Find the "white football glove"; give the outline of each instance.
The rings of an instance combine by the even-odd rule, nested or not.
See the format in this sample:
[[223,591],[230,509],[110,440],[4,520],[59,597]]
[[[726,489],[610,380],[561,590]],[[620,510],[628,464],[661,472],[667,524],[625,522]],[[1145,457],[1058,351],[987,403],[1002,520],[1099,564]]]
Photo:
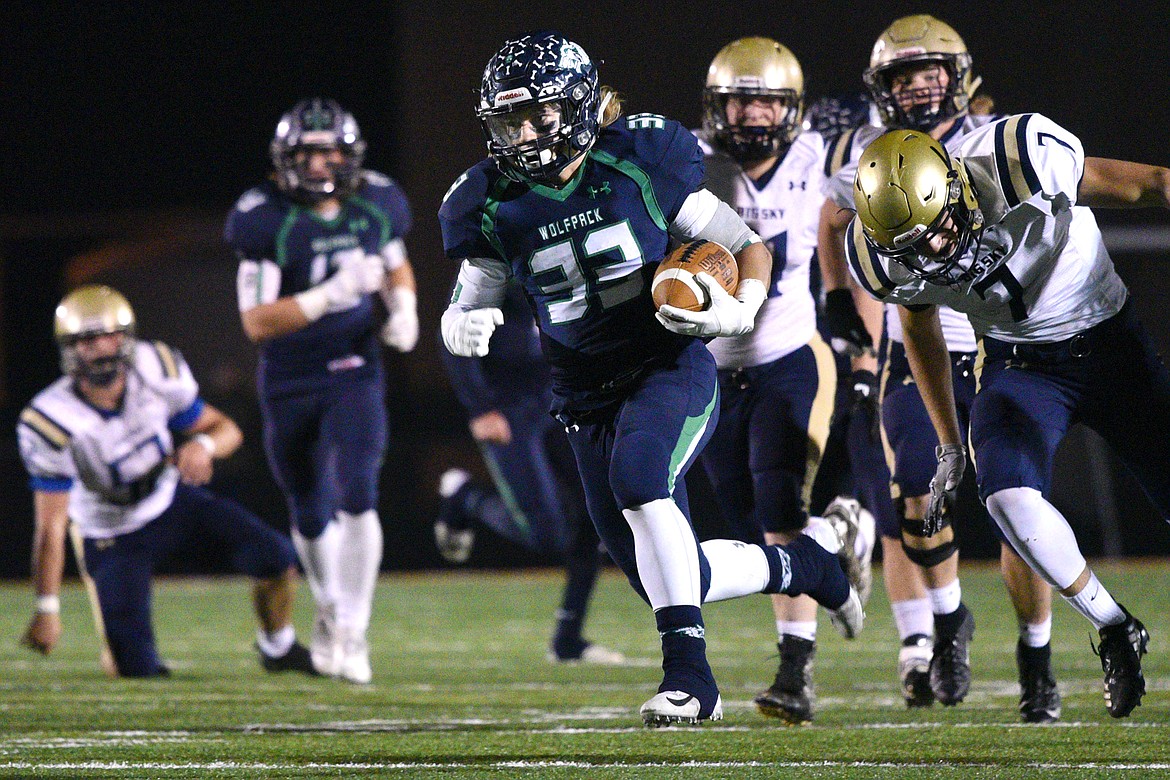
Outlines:
[[442,317],[441,329],[444,344],[453,355],[468,357],[473,356],[482,357],[488,354],[490,338],[496,327],[503,323],[503,312],[498,308],[483,308],[464,311],[449,308]]
[[700,273],[695,275],[695,281],[706,290],[711,300],[707,310],[694,312],[667,305],[661,307],[656,316],[663,326],[675,333],[699,337],[737,336],[750,332],[754,327],[755,316],[766,297],[765,287],[759,280],[748,278],[741,281],[734,297],[727,293],[719,283],[707,273]]
[[309,321],[316,321],[326,314],[340,312],[353,308],[359,304],[363,296],[377,291],[381,287],[385,272],[383,258],[378,255],[368,255],[360,249],[337,254],[337,268],[332,275],[317,285],[295,296],[296,301]]
[[415,292],[403,286],[395,286],[383,292],[383,298],[388,310],[389,316],[381,331],[381,338],[384,344],[400,352],[409,352],[416,346],[419,333],[419,324],[417,314],[417,301]]

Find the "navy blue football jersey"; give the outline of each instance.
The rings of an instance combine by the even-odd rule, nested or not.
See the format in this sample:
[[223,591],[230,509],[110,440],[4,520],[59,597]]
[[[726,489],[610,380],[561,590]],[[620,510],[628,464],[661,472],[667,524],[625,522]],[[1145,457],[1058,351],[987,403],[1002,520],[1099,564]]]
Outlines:
[[[390,242],[407,234],[412,220],[407,199],[397,183],[380,173],[363,171],[363,182],[356,193],[343,201],[339,214],[327,220],[280,192],[272,182],[266,182],[242,195],[227,219],[224,237],[242,262],[257,262],[261,273],[279,273],[279,287],[256,284],[257,295],[271,288],[271,300],[300,293],[322,282],[336,270],[338,254],[359,250],[369,254],[382,254]],[[260,348],[260,389],[267,395],[312,391],[328,386],[331,378],[344,371],[350,376],[373,373],[380,356],[375,307],[372,294],[365,296],[357,307],[326,315],[302,330],[264,342]]]
[[701,187],[704,177],[704,156],[694,136],[677,122],[652,114],[636,114],[606,127],[572,179],[559,189],[513,181],[502,174],[489,158],[466,171],[450,189],[439,212],[446,254],[456,260],[470,257],[495,258],[506,263],[523,288],[542,334],[542,345],[551,366],[555,392],[568,408],[583,409],[604,404],[647,365],[671,361],[691,338],[669,332],[656,319],[650,292],[652,276],[668,248],[668,228],[687,196]]

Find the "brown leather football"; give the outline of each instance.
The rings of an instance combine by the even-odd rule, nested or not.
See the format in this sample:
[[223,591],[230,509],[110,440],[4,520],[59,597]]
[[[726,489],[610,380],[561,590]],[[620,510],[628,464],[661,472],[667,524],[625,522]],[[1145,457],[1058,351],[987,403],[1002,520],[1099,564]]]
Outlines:
[[718,243],[703,239],[699,239],[679,246],[661,261],[654,275],[652,285],[652,296],[656,309],[666,304],[689,311],[703,311],[711,304],[704,288],[694,280],[695,275],[704,272],[712,276],[729,294],[734,295],[738,286],[738,267],[735,259],[729,250]]

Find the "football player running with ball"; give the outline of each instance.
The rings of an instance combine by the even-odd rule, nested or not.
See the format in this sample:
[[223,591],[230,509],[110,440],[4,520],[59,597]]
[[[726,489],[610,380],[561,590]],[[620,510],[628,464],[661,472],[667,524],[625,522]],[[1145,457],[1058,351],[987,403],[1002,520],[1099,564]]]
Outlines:
[[975,372],[977,387],[970,413],[970,437],[980,498],[1017,552],[1099,630],[1106,706],[1113,717],[1126,717],[1139,704],[1146,688],[1140,665],[1149,637],[1143,625],[1116,602],[1087,565],[1068,522],[1046,498],[1056,449],[1068,428],[1077,420],[1098,431],[1133,472],[1161,514],[1170,520],[1170,470],[1161,454],[1170,440],[1170,377],[1143,330],[1102,241],[1091,207],[1170,206],[1170,169],[1085,156],[1080,139],[1040,114],[1008,116],[967,134],[952,152],[927,134],[908,130],[891,131],[872,142],[861,156],[854,185],[855,216],[848,228],[845,247],[857,282],[878,299],[899,304],[907,360],[941,444],[925,524],[936,528],[952,504],[966,461],[955,404],[952,364],[938,315],[941,305],[966,313],[979,340]]
[[[805,81],[799,62],[788,48],[769,38],[752,37],[735,40],[719,51],[709,68],[704,96],[703,139],[709,190],[734,209],[769,248],[772,256],[771,277],[753,330],[741,335],[716,338],[707,344],[719,367],[719,424],[701,457],[732,535],[744,541],[776,544],[794,541],[808,523],[830,523],[843,540],[841,551],[865,602],[869,587],[869,557],[874,540],[873,516],[862,512],[856,500],[834,499],[822,518],[808,516],[813,481],[829,434],[837,377],[833,353],[817,332],[815,304],[809,286],[809,264],[815,250],[821,206],[825,144],[819,132],[801,132]],[[806,595],[796,597],[772,595],[780,660],[774,684],[754,698],[761,713],[799,724],[810,722],[814,711],[812,668],[816,645],[816,602]]]
[[[839,539],[801,536],[784,547],[715,539],[700,545],[688,517],[684,475],[717,423],[718,397],[715,363],[701,339],[749,332],[765,296],[771,261],[767,249],[735,213],[703,187],[703,156],[694,136],[676,122],[649,113],[622,117],[616,92],[599,86],[596,67],[580,46],[555,32],[536,32],[508,41],[490,60],[483,75],[478,112],[490,156],[455,180],[439,212],[447,255],[461,262],[457,286],[441,324],[444,342],[453,354],[483,355],[501,315],[499,308],[510,275],[522,283],[536,317],[553,376],[553,412],[567,427],[591,517],[604,544],[636,590],[653,608],[662,644],[664,677],[657,693],[641,707],[647,726],[722,718],[720,694],[707,659],[701,603],[761,592],[810,595],[830,609],[845,634],[856,634],[864,618],[860,602],[836,555]],[[657,263],[666,253],[670,233],[681,239],[706,238],[729,247],[737,257],[741,282],[734,298],[708,279],[713,302],[707,312],[655,311],[649,286]]]
[[[943,518],[944,527],[924,526],[931,479],[935,476],[937,439],[909,368],[897,307],[881,305],[862,294],[859,301],[876,331],[885,330],[881,358],[882,432],[892,473],[891,490],[902,526],[882,528],[886,584],[902,646],[898,666],[907,706],[928,706],[934,699],[947,706],[962,702],[970,687],[969,649],[975,626],[974,618],[962,601],[952,517]],[[979,78],[973,77],[971,57],[963,40],[948,24],[925,14],[897,18],[877,39],[864,80],[886,128],[920,129],[952,151],[966,136],[999,117],[970,113]],[[1062,705],[1051,666],[1051,587],[1030,569],[996,528],[1001,540],[1001,570],[1020,626],[1016,655],[1021,686],[1020,711],[1025,722],[1057,721]],[[859,154],[883,129],[867,125],[847,133],[831,146],[819,254],[827,283],[842,312],[852,314],[845,257],[844,232],[852,215],[852,192]],[[944,305],[938,309],[951,362],[955,399],[964,439],[975,389],[976,337],[965,315]]]
[[267,459],[288,504],[293,540],[317,605],[311,649],[320,672],[356,683],[369,683],[372,677],[366,636],[383,545],[382,523],[377,513],[378,480],[387,441],[384,377],[373,293],[380,293],[390,315],[380,330],[381,342],[402,353],[412,350],[418,338],[415,283],[402,238],[410,228],[410,210],[400,187],[385,175],[361,168],[366,146],[354,117],[332,100],[317,98],[300,102],[280,119],[270,147],[274,178],[242,195],[226,222],[225,237],[240,259],[237,284],[242,324],[248,338],[260,345],[259,382]]

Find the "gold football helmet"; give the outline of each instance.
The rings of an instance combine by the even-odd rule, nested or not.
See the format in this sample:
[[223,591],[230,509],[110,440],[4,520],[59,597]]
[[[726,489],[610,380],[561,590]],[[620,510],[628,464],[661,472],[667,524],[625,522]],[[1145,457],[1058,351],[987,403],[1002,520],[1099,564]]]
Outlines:
[[[82,376],[98,385],[108,384],[116,377],[121,364],[129,361],[133,353],[136,319],[133,310],[125,297],[115,290],[105,285],[85,285],[71,292],[60,301],[55,312],[54,334],[61,351],[61,369],[68,375]],[[79,340],[103,334],[125,333],[117,355],[89,360],[82,360],[75,346]]]
[[[910,130],[896,130],[885,133],[869,144],[860,157],[854,187],[854,201],[859,221],[868,244],[877,252],[899,263],[916,276],[934,284],[950,285],[966,280],[974,262],[963,263],[965,252],[982,229],[984,220],[966,171],[961,162],[953,159],[942,145],[924,132]],[[940,235],[946,238],[940,255],[931,250],[930,241]]]
[[[869,68],[863,74],[864,81],[881,113],[883,122],[888,127],[906,128],[927,131],[949,119],[967,113],[969,101],[981,81],[971,75],[971,57],[963,40],[953,28],[930,15],[919,14],[898,18],[879,36],[872,50]],[[892,90],[892,77],[909,66],[936,62],[948,72],[949,82],[945,88],[930,90],[908,107],[901,107]]]
[[[804,84],[802,69],[797,59],[787,47],[766,37],[745,37],[729,43],[720,50],[709,67],[703,99],[704,116],[703,127],[713,144],[741,163],[783,155],[799,133],[803,116]],[[745,103],[755,99],[776,99],[780,101],[780,114],[773,124],[758,126],[733,123],[728,119],[727,105],[734,97]]]

